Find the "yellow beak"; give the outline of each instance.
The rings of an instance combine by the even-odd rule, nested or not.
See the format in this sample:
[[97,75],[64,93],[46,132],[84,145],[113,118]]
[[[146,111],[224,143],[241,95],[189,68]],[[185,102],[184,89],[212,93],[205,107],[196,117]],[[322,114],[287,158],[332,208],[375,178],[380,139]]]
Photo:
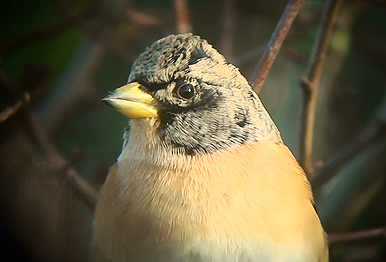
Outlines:
[[158,116],[158,112],[153,102],[153,97],[149,94],[143,91],[138,87],[142,86],[137,82],[133,82],[116,89],[103,98],[102,100],[123,114],[130,118],[144,118],[148,117],[153,118]]

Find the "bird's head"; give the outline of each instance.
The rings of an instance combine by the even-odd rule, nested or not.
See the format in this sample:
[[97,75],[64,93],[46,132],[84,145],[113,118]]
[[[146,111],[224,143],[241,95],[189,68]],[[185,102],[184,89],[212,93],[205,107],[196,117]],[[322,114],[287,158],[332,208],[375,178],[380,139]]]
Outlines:
[[133,128],[149,127],[150,123],[156,134],[165,147],[172,147],[174,152],[182,153],[190,155],[210,153],[252,141],[263,140],[281,141],[279,132],[255,93],[236,67],[230,64],[206,41],[189,33],[180,35],[171,35],[157,41],[138,57],[132,67],[128,80],[128,84],[109,93],[103,100],[125,115],[132,119]]

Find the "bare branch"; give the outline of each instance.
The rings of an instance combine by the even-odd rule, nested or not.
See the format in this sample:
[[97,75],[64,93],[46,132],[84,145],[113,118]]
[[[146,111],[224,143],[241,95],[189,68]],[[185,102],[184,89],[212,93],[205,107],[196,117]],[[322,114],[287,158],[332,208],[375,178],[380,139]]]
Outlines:
[[74,169],[69,167],[68,167],[64,170],[63,174],[65,178],[71,185],[74,190],[78,195],[84,202],[91,211],[94,211],[97,201],[98,193],[90,183],[81,175]]
[[6,120],[20,110],[24,105],[30,101],[30,97],[28,93],[29,92],[25,92],[21,98],[15,103],[11,106],[6,108],[4,111],[0,113],[0,123],[4,122]]
[[306,0],[290,0],[287,5],[276,27],[265,51],[254,73],[251,81],[253,84],[253,88],[256,93],[258,93],[262,87],[265,81],[269,71],[280,49],[282,44],[288,33],[291,27],[293,22],[297,15],[300,8],[305,1]]
[[311,183],[315,191],[320,188],[337,174],[340,169],[348,162],[351,160],[358,154],[378,140],[386,137],[386,120],[380,120],[375,127],[372,127],[366,130],[353,144],[349,145],[336,154],[330,161],[321,166],[320,170],[316,170],[315,175],[311,178]]
[[128,19],[134,23],[146,27],[158,27],[161,23],[161,21],[160,21],[154,17],[146,13],[141,12],[134,9],[130,9],[130,8],[126,10],[125,14]]
[[185,0],[174,0],[174,6],[176,18],[176,29],[178,33],[187,33],[192,31],[192,27],[190,22],[187,1]]
[[235,0],[225,0],[223,15],[222,31],[222,35],[220,40],[220,44],[219,48],[221,53],[226,57],[228,61],[233,62],[234,59],[232,54],[233,44],[234,26],[236,18],[236,15],[234,11],[235,9]]
[[348,233],[338,234],[330,234],[329,237],[329,245],[332,245],[337,243],[348,242],[358,241],[365,240],[373,239],[386,238],[386,228],[384,227],[382,228],[381,228],[366,230]]
[[327,50],[330,42],[330,38],[337,18],[342,0],[327,0],[325,4],[317,38],[313,48],[312,54],[305,74],[301,79],[301,85],[303,92],[303,104],[300,131],[300,151],[299,161],[308,176],[312,178],[314,171],[312,160],[312,151],[313,133],[316,99],[320,80]]
[[[17,87],[12,87],[8,80],[6,75],[4,71],[0,69],[0,87],[1,95],[5,98],[6,102],[9,106],[3,110],[0,114],[0,123],[2,123],[21,110],[24,106],[29,105],[30,102],[35,102],[41,98],[42,94],[47,88],[46,81],[49,77],[51,73],[51,68],[46,65],[36,65],[31,64],[24,66],[24,68],[22,76],[18,83]],[[24,90],[23,94],[18,97],[17,98],[12,90]]]

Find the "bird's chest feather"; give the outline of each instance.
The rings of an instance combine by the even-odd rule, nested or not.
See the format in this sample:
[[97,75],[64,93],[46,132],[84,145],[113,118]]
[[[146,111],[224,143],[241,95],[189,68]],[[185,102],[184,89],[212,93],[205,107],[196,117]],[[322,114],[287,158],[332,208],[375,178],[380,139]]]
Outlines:
[[[112,169],[103,188],[98,204],[95,223],[94,242],[104,247],[103,253],[106,257],[119,258],[115,261],[185,261],[318,261],[315,254],[323,243],[323,237],[319,221],[312,207],[309,186],[303,173],[286,147],[269,142],[259,142],[210,155],[168,157],[168,163],[162,161],[162,157],[157,160],[142,158],[135,154],[120,158],[118,162]],[[308,233],[316,230],[312,228],[318,229],[320,234]]]

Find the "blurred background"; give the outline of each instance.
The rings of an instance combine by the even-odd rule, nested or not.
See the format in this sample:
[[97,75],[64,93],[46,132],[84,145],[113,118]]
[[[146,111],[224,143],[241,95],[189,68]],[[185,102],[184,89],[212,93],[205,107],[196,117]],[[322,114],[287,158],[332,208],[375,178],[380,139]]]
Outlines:
[[[0,4],[0,245],[1,261],[86,261],[88,246],[91,239],[92,203],[79,194],[77,185],[82,177],[98,191],[121,149],[123,131],[127,123],[127,118],[100,102],[106,92],[125,84],[133,60],[150,44],[161,37],[184,30],[189,30],[205,39],[241,69],[241,73],[249,80],[286,5],[286,0],[192,0],[187,2],[187,11],[179,18],[183,23],[176,24],[177,1],[169,0],[3,0]],[[346,148],[354,157],[341,161],[341,168],[334,170],[335,176],[324,185],[314,188],[318,212],[328,233],[338,233],[386,226],[386,144],[385,140],[386,98],[386,3],[382,0],[346,0],[341,7],[322,76],[317,102],[313,154],[313,160],[317,168],[343,154],[341,150]],[[308,0],[303,6],[279,54],[260,94],[263,102],[277,124],[285,142],[297,157],[300,113],[302,102],[300,78],[304,74],[316,35],[324,0]],[[335,243],[330,250],[331,261],[386,261],[386,233],[384,237],[352,243]],[[359,150],[355,145],[366,139],[371,141]]]

